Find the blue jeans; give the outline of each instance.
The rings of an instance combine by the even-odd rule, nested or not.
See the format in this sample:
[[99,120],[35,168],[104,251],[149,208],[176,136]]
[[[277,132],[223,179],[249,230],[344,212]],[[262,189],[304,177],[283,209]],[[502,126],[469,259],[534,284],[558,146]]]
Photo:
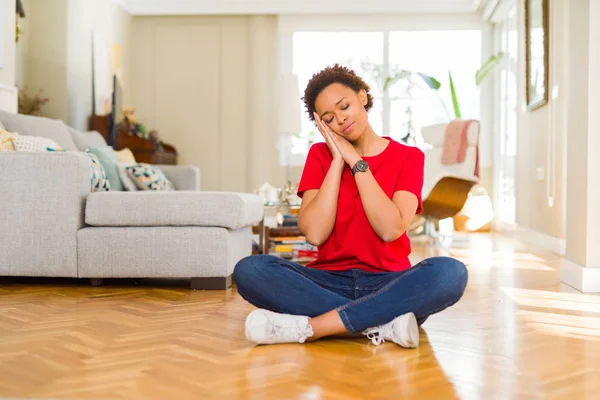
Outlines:
[[337,310],[348,332],[352,334],[357,334],[369,328],[384,324],[403,314],[410,312],[414,313],[420,325],[431,315],[441,311],[457,302],[463,295],[468,279],[468,273],[464,264],[455,259],[447,257],[434,257],[426,259],[409,269],[399,272],[372,273],[356,269],[341,271],[327,271],[310,268],[270,255],[253,255],[240,260],[234,269],[234,277],[238,292],[247,301],[257,307],[280,313],[315,317],[332,310]]

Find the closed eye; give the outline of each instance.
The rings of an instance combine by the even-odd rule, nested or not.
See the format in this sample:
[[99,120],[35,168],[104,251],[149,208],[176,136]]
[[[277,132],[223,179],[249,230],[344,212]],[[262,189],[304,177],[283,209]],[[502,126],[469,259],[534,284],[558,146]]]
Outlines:
[[[345,110],[349,108],[350,104],[347,104],[342,107],[341,106],[341,110]],[[324,121],[328,124],[331,124],[329,123],[333,122],[333,118],[330,119],[326,121]]]

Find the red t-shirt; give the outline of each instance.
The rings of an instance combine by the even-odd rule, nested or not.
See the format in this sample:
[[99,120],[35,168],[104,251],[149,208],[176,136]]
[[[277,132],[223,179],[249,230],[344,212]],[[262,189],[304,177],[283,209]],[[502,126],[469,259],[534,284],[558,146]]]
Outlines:
[[[333,230],[330,236],[318,249],[318,258],[306,266],[326,270],[344,270],[355,268],[373,272],[400,271],[412,267],[408,257],[411,251],[410,241],[406,233],[393,242],[385,242],[379,237],[371,226],[364,210],[355,179],[352,175],[350,167],[346,164],[341,177],[336,218]],[[422,212],[422,192],[424,168],[424,153],[417,148],[404,145],[386,136],[389,142],[384,151],[377,155],[369,157],[361,157],[367,162],[377,182],[390,199],[396,191],[408,191],[416,195],[418,200],[417,214]],[[320,188],[331,165],[332,155],[325,143],[317,143],[311,146],[298,188],[298,196],[302,197],[306,190]]]

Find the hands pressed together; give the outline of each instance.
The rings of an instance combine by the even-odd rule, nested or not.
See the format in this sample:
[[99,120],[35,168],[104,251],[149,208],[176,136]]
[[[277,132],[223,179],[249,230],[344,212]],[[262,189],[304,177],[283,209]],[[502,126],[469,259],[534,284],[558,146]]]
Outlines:
[[350,142],[345,138],[337,134],[330,129],[325,122],[321,120],[317,113],[313,113],[317,127],[324,138],[333,157],[333,163],[342,166],[345,162],[352,168],[361,157],[360,156]]

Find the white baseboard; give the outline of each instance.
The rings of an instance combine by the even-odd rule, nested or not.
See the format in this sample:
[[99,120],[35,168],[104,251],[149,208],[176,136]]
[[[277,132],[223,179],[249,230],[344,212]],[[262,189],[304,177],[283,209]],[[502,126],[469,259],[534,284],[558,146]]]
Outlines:
[[546,235],[528,228],[522,228],[515,224],[508,224],[498,223],[497,227],[500,232],[517,237],[524,242],[547,250],[555,254],[563,256],[566,254],[566,240]]
[[580,265],[563,258],[562,257],[560,264],[560,278],[562,282],[582,292],[600,293],[600,268],[590,267],[584,267]]
[[0,83],[0,110],[6,111],[8,112],[17,113],[18,109],[18,89],[15,87],[7,86]]

